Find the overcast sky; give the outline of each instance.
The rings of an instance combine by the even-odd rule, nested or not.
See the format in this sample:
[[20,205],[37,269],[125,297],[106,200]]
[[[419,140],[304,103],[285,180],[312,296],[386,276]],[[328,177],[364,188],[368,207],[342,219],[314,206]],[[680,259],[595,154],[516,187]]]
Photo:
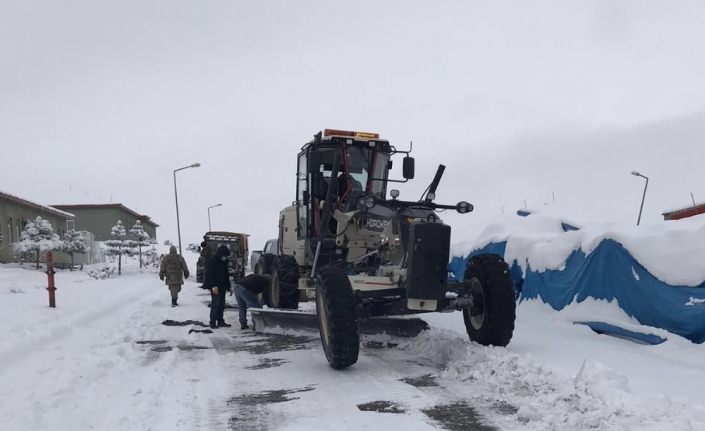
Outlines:
[[448,165],[438,200],[452,204],[462,199],[476,203],[476,214],[446,217],[455,226],[481,226],[497,216],[527,206],[537,208],[553,206],[577,221],[636,222],[644,181],[628,174],[636,168],[651,178],[642,220],[656,224],[665,210],[705,198],[705,5],[702,1],[348,1],[59,1],[0,0],[0,189],[45,204],[121,202],[159,222],[158,238],[177,240],[172,170],[199,161],[203,167],[178,172],[183,243],[198,242],[208,223],[206,207],[222,202],[224,207],[212,209],[213,228],[251,233],[254,249],[276,234],[278,211],[294,199],[295,156],[301,146],[323,127],[375,131],[402,149],[413,139],[418,179],[400,187],[403,198],[416,198],[429,182],[439,162]]

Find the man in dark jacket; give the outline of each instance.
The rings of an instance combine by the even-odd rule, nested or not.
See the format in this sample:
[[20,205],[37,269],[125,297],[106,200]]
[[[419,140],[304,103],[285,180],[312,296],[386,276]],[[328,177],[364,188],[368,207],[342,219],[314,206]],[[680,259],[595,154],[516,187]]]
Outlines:
[[268,288],[271,283],[271,276],[267,275],[252,274],[240,279],[235,282],[235,294],[238,305],[239,319],[241,329],[248,329],[246,312],[248,307],[255,308],[262,308],[262,304],[259,300],[258,295],[262,293],[264,289]]
[[216,250],[215,254],[206,262],[204,286],[211,290],[211,298],[212,296],[210,315],[210,327],[214,329],[218,327],[230,327],[230,324],[225,323],[223,316],[225,305],[225,295],[227,291],[231,291],[228,266],[228,259],[230,252],[226,246],[222,245]]

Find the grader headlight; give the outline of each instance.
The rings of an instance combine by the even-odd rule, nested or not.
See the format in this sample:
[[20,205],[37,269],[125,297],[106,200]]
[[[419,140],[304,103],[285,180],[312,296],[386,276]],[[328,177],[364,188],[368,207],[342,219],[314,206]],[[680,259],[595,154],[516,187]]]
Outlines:
[[374,207],[375,205],[375,201],[374,197],[370,196],[362,196],[358,201],[358,206],[361,208],[365,208],[370,209]]
[[456,209],[458,213],[464,214],[473,211],[474,208],[473,205],[467,202],[463,201],[461,201],[456,205]]

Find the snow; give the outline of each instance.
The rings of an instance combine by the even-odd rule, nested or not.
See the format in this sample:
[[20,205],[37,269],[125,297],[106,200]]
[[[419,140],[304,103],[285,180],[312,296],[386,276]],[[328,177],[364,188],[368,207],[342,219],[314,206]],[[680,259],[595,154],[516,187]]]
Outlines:
[[564,232],[561,219],[554,216],[537,213],[525,217],[507,216],[492,224],[476,237],[454,244],[451,250],[452,256],[464,256],[493,242],[507,242],[505,260],[509,261],[516,260],[524,272],[529,265],[534,271],[563,270],[567,259],[574,250],[581,250],[588,255],[604,240],[611,239],[623,245],[640,264],[661,281],[672,285],[695,286],[705,283],[705,267],[702,263],[702,258],[705,254],[705,214],[681,220],[640,226],[618,224],[594,223],[583,226],[580,230]]
[[[24,430],[127,429],[173,430],[214,429],[438,429],[443,425],[425,413],[430,407],[468,404],[480,415],[481,421],[503,430],[624,429],[705,430],[705,405],[701,400],[705,379],[705,347],[652,328],[644,328],[621,311],[616,303],[588,300],[556,312],[538,301],[524,301],[518,305],[515,336],[507,348],[484,347],[468,342],[460,313],[423,315],[433,329],[413,339],[397,339],[383,335],[364,337],[359,362],[346,371],[333,371],[327,365],[316,333],[286,329],[268,338],[232,327],[209,334],[190,332],[205,329],[195,324],[179,327],[163,326],[163,320],[207,322],[207,295],[191,280],[186,281],[177,308],[168,307],[170,294],[153,269],[138,269],[135,259],[125,259],[122,275],[96,281],[83,272],[57,272],[57,309],[47,308],[46,275],[25,265],[0,265],[0,410],[0,429]],[[572,321],[595,318],[667,337],[667,341],[657,346],[642,345],[596,333]],[[387,400],[405,411],[399,414],[361,411],[358,405]],[[438,385],[426,387],[407,384],[403,379],[430,376]],[[392,343],[390,348],[370,348],[368,342]],[[227,309],[226,321],[236,320],[234,311]]]

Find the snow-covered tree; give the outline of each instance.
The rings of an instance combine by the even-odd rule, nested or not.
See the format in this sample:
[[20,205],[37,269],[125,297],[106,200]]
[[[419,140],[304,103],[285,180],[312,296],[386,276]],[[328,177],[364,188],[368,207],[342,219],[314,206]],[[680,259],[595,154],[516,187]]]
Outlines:
[[19,255],[26,254],[34,254],[37,270],[39,267],[40,254],[45,251],[59,249],[61,244],[59,236],[53,232],[53,229],[49,221],[42,219],[39,215],[35,220],[28,222],[20,236],[20,241],[13,245],[14,252]]
[[158,267],[159,255],[156,246],[159,243],[154,239],[150,239],[150,247],[146,249],[143,253],[146,259],[147,264],[151,265],[154,267]]
[[71,259],[71,270],[73,270],[74,264],[74,254],[85,254],[90,248],[88,245],[88,239],[84,231],[77,231],[74,229],[69,229],[64,235],[61,247],[61,250],[70,255]]
[[130,240],[127,240],[127,233],[125,228],[120,220],[118,220],[115,226],[112,227],[111,234],[112,239],[105,241],[105,244],[107,248],[107,254],[109,255],[118,257],[118,274],[121,275],[121,258],[123,254],[130,254]]
[[148,247],[151,243],[151,239],[148,233],[144,229],[142,225],[140,220],[137,220],[129,232],[132,237],[131,245],[138,249],[140,268],[144,267],[143,266],[142,255],[142,247]]

